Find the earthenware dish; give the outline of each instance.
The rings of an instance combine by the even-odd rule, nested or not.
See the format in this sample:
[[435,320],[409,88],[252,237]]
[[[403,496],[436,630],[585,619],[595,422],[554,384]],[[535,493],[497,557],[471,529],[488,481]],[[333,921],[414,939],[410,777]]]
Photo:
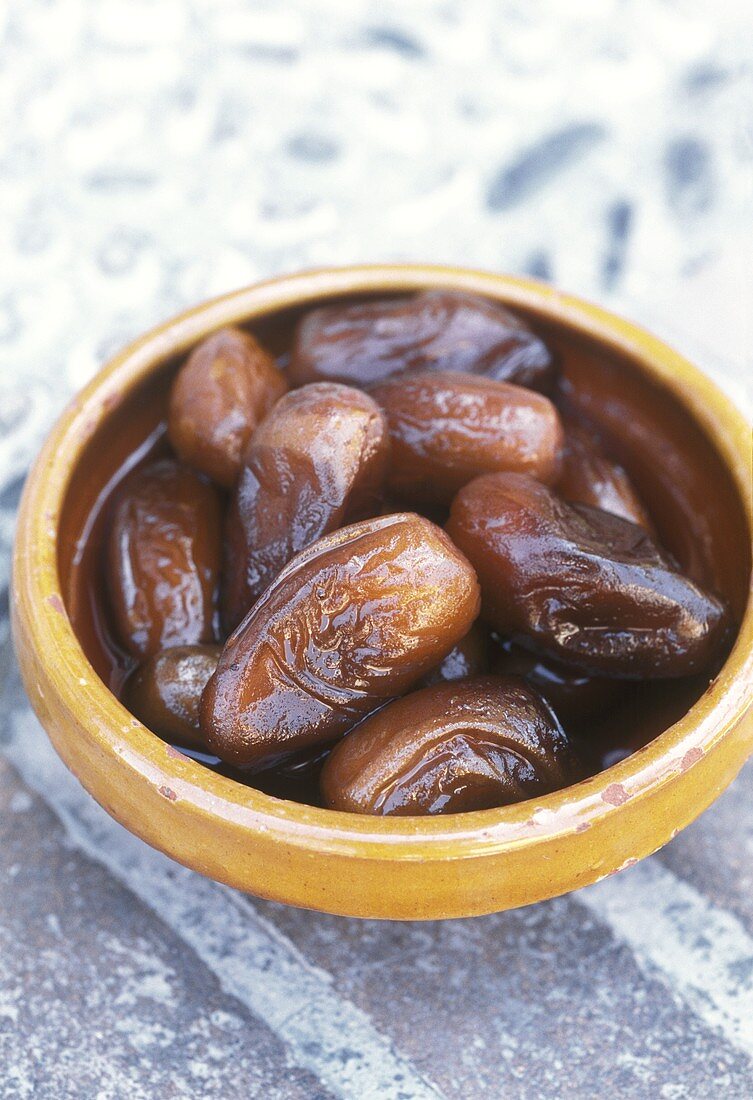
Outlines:
[[66,575],[73,552],[68,513],[75,505],[75,486],[91,461],[91,441],[102,436],[120,407],[148,377],[167,369],[204,335],[226,323],[255,323],[316,302],[355,295],[397,293],[428,287],[456,287],[502,300],[545,327],[549,324],[629,361],[682,404],[718,453],[736,495],[737,524],[748,544],[735,551],[747,559],[753,522],[750,428],[743,417],[711,381],[674,351],[634,325],[593,306],[533,282],[451,268],[389,265],[314,271],[263,283],[203,304],[151,331],[113,359],[69,406],[52,431],[28,479],[21,504],[15,549],[12,612],[16,650],[30,701],[58,753],[88,791],[114,817],[148,843],[203,874],[253,894],[333,913],[379,918],[414,919],[471,916],[523,905],[592,883],[650,854],[698,816],[733,779],[753,748],[753,624],[748,565],[742,579],[747,605],[737,641],[719,676],[686,715],[632,757],[571,788],[515,806],[445,818],[384,819],[337,813],[272,798],[210,771],[173,750],[132,717],[98,677],[74,633],[66,610]]

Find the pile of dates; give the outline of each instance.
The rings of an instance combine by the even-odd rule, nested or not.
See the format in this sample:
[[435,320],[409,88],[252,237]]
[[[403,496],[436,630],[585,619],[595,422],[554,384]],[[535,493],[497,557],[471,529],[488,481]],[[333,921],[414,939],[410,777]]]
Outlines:
[[274,789],[274,777],[314,777],[321,806],[362,814],[422,815],[490,808],[520,801],[570,785],[587,773],[580,726],[595,714],[617,706],[627,681],[680,678],[716,669],[730,633],[730,615],[723,601],[684,574],[656,540],[645,506],[600,435],[559,401],[554,359],[541,339],[501,304],[461,292],[429,291],[412,296],[318,307],[300,319],[285,370],[249,333],[232,327],[216,332],[194,349],[174,378],[167,417],[171,456],[145,463],[123,480],[114,499],[106,539],[106,571],[111,623],[137,664],[123,691],[124,702],[154,733],[263,789]]

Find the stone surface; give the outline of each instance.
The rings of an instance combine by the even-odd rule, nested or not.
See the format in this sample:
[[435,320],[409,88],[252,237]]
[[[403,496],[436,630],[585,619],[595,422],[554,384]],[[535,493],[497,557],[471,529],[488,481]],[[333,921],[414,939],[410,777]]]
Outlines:
[[185,946],[178,936],[100,867],[71,846],[55,816],[0,758],[0,1025],[0,1095],[19,1098],[145,1097],[242,1096],[311,1100],[332,1095],[311,1075],[293,1065],[281,1041],[220,988],[218,980]]
[[129,836],[96,807],[57,760],[23,699],[8,640],[7,587],[14,518],[25,471],[55,414],[110,354],[148,326],[202,298],[277,272],[355,260],[418,259],[532,274],[642,320],[702,363],[747,408],[753,353],[750,260],[753,249],[753,23],[747,2],[643,0],[529,4],[520,0],[349,0],[212,0],[26,0],[0,11],[0,579],[0,751],[13,763],[0,766],[0,1098],[299,1097],[579,1097],[605,1093],[663,1100],[748,1099],[753,1074],[753,764],[699,821],[653,859],[573,897],[481,920],[421,925],[347,921],[249,901],[177,867]]
[[632,956],[574,896],[503,914],[468,920],[385,926],[303,914],[275,905],[273,919],[313,961],[341,975],[342,994],[368,1010],[379,1026],[392,1030],[401,1049],[451,1097],[510,1096],[523,1098],[609,1095],[651,1100],[661,1095],[743,1097],[751,1074],[751,1061],[719,1038],[673,997],[665,985],[642,974]]

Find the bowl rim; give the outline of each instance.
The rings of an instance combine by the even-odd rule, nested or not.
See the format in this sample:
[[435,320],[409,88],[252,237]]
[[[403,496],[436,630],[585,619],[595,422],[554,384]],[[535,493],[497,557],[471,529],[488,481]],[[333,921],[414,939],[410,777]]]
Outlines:
[[24,622],[33,648],[56,667],[56,684],[64,704],[81,718],[95,745],[140,781],[190,803],[197,813],[228,820],[251,834],[261,832],[307,850],[375,859],[463,859],[533,844],[588,827],[595,819],[612,813],[629,798],[633,803],[694,765],[739,723],[753,696],[753,581],[735,646],[710,688],[680,720],[630,757],[573,786],[512,806],[434,818],[367,817],[280,800],[213,772],[170,747],[131,715],[97,676],[75,635],[63,602],[57,564],[59,519],[72,473],[91,436],[122,399],[161,363],[182,353],[208,333],[225,324],[248,323],[277,311],[347,295],[408,292],[426,288],[453,288],[483,294],[545,320],[557,322],[628,357],[673,394],[712,440],[732,477],[744,509],[749,533],[753,533],[750,426],[731,400],[706,375],[658,338],[603,308],[533,280],[447,266],[418,264],[372,264],[314,269],[270,279],[202,302],[148,331],[112,358],[68,405],[49,434],[27,480],[21,501],[14,556],[14,612],[22,589],[27,606],[36,609]]

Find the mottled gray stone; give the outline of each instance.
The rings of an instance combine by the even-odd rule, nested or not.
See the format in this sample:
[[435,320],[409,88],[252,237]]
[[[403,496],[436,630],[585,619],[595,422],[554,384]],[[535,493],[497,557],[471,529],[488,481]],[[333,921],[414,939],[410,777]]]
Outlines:
[[660,855],[661,861],[681,878],[689,880],[714,904],[736,915],[753,936],[753,760],[750,760],[729,790],[708,809],[699,821],[679,835]]
[[523,150],[515,160],[504,166],[490,184],[486,201],[490,211],[504,211],[534,196],[540,189],[556,181],[558,175],[606,138],[605,128],[597,122],[590,121],[577,123],[547,135],[532,146]]
[[415,37],[399,29],[389,26],[374,26],[367,28],[364,34],[364,39],[369,45],[389,49],[405,57],[412,59],[423,57],[424,52],[422,46]]
[[618,199],[606,210],[606,244],[603,262],[603,281],[605,288],[612,289],[617,285],[626,263],[629,239],[635,214],[632,204],[625,199]]
[[752,1071],[751,1062],[702,1024],[660,981],[648,980],[629,953],[578,902],[575,896],[504,914],[471,920],[406,924],[350,921],[305,913],[266,903],[263,908],[310,959],[339,975],[341,991],[395,1035],[402,1050],[451,1097],[504,1096],[516,1100],[536,1100],[541,1097],[629,1096],[638,1100],[654,1100],[662,1096],[747,1098]]
[[710,205],[713,197],[713,175],[710,151],[704,142],[693,136],[682,136],[672,140],[666,151],[665,158],[668,198],[671,205],[682,214],[691,215],[700,213]]
[[71,848],[57,820],[0,759],[0,1096],[5,1100],[81,1100],[94,1096],[107,1100],[151,1100],[155,1097],[253,1097],[286,1100],[325,1100],[329,1094],[314,1077],[292,1065],[280,1040],[219,988],[217,979],[164,924],[98,866]]

